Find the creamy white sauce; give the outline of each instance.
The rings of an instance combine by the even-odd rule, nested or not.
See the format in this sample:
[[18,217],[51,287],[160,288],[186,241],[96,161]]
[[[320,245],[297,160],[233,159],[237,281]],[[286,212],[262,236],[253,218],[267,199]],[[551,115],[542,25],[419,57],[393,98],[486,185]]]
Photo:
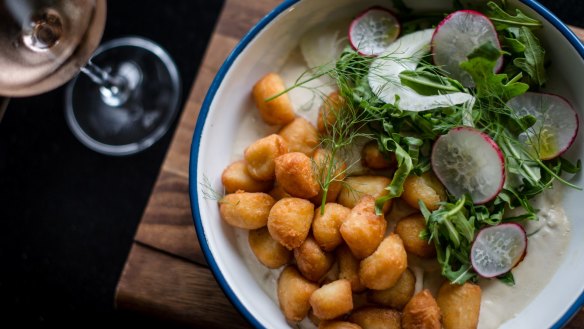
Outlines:
[[551,279],[562,261],[570,240],[570,224],[561,205],[562,195],[562,187],[557,184],[552,190],[548,190],[534,200],[534,207],[539,210],[539,221],[532,221],[524,225],[529,236],[527,254],[523,261],[512,271],[515,279],[515,286],[510,287],[497,280],[485,280],[481,281],[482,295],[479,328],[484,329],[497,328],[506,321],[514,317],[526,307],[541,291]]
[[[526,223],[525,228],[529,236],[527,254],[524,260],[512,271],[516,282],[515,286],[510,287],[497,280],[481,280],[482,293],[479,329],[489,329],[496,328],[514,317],[534,299],[552,278],[563,259],[570,239],[570,225],[561,205],[562,195],[560,186],[555,186],[553,190],[548,190],[534,200],[534,207],[539,210],[539,221]],[[270,270],[257,261],[248,244],[248,234],[246,230],[235,229],[236,243],[249,269],[266,294],[277,304],[277,279],[282,269]],[[277,132],[278,127],[272,127],[263,123],[256,108],[251,105],[240,126],[234,146],[233,160],[242,159],[245,148],[256,140],[269,134]],[[439,287],[444,280],[440,274],[440,268],[436,261],[423,260],[410,256],[408,262],[417,279],[416,292],[426,287],[436,296]],[[290,92],[290,97],[297,113],[315,124],[318,110],[323,101],[318,97],[313,97],[313,90],[298,87]],[[290,87],[307,68],[297,48],[281,68],[280,72],[286,85]],[[388,230],[393,230],[396,221],[414,211],[403,203],[397,202],[387,216],[388,222]],[[334,90],[323,79],[310,82],[309,87],[319,87],[325,95]],[[306,318],[299,324],[299,328],[311,329],[316,327]],[[356,300],[356,306],[365,302]]]

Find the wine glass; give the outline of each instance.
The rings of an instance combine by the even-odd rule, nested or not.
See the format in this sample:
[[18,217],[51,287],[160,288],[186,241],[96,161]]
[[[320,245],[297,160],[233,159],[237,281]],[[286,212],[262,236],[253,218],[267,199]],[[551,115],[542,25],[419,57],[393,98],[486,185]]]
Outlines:
[[140,37],[128,37],[109,41],[97,48],[105,26],[106,0],[0,0],[0,96],[21,97],[39,94],[56,88],[75,77],[66,88],[65,103],[66,120],[73,133],[83,144],[98,152],[111,155],[126,155],[138,152],[150,146],[166,133],[177,113],[181,89],[178,70],[169,55],[156,43]]

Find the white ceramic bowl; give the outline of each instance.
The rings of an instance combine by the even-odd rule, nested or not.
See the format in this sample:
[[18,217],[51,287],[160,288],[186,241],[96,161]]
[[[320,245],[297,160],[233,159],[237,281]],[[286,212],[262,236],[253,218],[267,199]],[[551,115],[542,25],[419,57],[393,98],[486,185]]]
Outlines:
[[[234,160],[233,151],[246,141],[236,140],[237,130],[248,111],[256,111],[251,101],[250,92],[253,83],[267,72],[279,69],[304,32],[321,22],[352,16],[364,9],[376,4],[388,6],[389,1],[360,0],[287,0],[276,8],[263,19],[244,37],[224,63],[212,84],[201,109],[192,142],[190,161],[190,189],[192,210],[199,241],[212,271],[227,296],[246,319],[256,328],[289,328],[276,302],[269,296],[274,294],[262,289],[259,281],[264,280],[248,267],[249,252],[239,245],[237,237],[246,233],[231,228],[220,219],[217,202],[204,198],[202,184],[206,178],[215,190],[222,190],[220,178],[223,169]],[[565,189],[564,206],[573,227],[567,253],[552,280],[531,303],[517,316],[504,324],[501,328],[561,328],[578,311],[584,302],[584,243],[579,237],[584,236],[584,193],[575,190]],[[537,33],[543,41],[552,63],[546,90],[559,93],[569,99],[578,110],[581,118],[584,118],[584,94],[581,90],[584,79],[584,47],[571,31],[550,12],[534,0],[507,1],[543,23],[545,27]],[[451,4],[452,0],[405,0],[414,9],[445,9]],[[584,158],[584,140],[582,132],[570,151],[572,158]],[[584,186],[581,173],[575,180],[576,185]],[[258,137],[266,132],[257,132]]]

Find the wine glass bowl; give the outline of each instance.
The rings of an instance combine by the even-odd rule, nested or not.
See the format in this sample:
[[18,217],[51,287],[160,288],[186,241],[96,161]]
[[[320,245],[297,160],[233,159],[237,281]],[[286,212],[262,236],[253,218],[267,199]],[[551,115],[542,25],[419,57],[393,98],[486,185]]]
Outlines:
[[[111,155],[125,155],[135,153],[148,147],[165,134],[175,117],[180,95],[180,82],[178,70],[169,56],[160,46],[144,38],[128,37],[107,42],[98,48],[89,65],[85,69],[89,69],[88,75],[78,75],[66,88],[66,117],[68,125],[79,140],[88,147],[98,152]],[[108,89],[91,80],[102,72],[90,71],[94,69],[93,63],[116,79]]]

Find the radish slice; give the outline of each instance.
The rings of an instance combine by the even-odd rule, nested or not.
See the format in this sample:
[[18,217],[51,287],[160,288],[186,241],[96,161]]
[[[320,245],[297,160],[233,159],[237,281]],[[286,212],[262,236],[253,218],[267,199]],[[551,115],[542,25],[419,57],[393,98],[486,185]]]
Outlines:
[[504,185],[505,179],[504,155],[495,142],[486,134],[474,128],[468,127],[459,127],[450,130],[447,134],[440,136],[434,144],[431,157],[432,167],[437,176],[452,195],[459,197],[468,193],[476,204],[482,204],[494,199]]
[[426,29],[409,34],[398,39],[394,43],[390,45],[386,52],[372,62],[368,77],[368,82],[373,92],[384,102],[390,104],[395,104],[399,98],[397,105],[400,109],[408,111],[424,111],[437,108],[448,107],[473,101],[474,97],[469,94],[460,92],[441,95],[429,96],[422,96],[409,87],[402,85],[399,76],[402,71],[415,69],[424,55],[428,53],[431,39],[434,29]]
[[476,237],[471,248],[471,259],[472,265],[476,272],[482,277],[491,278],[506,273],[515,267],[525,256],[527,247],[527,236],[522,226],[514,223],[506,223],[495,226],[485,228],[480,231]]
[[347,44],[346,31],[350,21],[346,19],[342,19],[330,24],[323,25],[319,25],[306,32],[299,41],[300,50],[309,68],[319,68],[328,65],[333,66]]
[[577,113],[568,101],[559,96],[550,94],[529,92],[511,99],[507,104],[519,116],[532,115],[538,120],[533,126],[525,132],[519,135],[519,139],[531,148],[540,159],[545,160],[554,158],[564,153],[574,142],[578,132],[579,126],[579,119]]
[[[457,80],[467,87],[472,87],[474,84],[470,75],[460,67],[460,64],[468,60],[467,56],[474,50],[489,41],[500,50],[501,48],[497,33],[493,24],[486,16],[476,11],[470,10],[461,10],[453,13],[446,17],[436,28],[432,41],[432,50],[434,63],[450,73],[451,77]],[[495,71],[500,70],[503,64],[502,56],[497,62]]]
[[392,12],[387,9],[379,7],[373,7],[358,15],[352,22],[349,29],[349,40],[352,47],[360,54],[364,56],[376,56],[384,52],[388,48],[390,44],[394,42],[400,33],[401,27],[399,22]]

